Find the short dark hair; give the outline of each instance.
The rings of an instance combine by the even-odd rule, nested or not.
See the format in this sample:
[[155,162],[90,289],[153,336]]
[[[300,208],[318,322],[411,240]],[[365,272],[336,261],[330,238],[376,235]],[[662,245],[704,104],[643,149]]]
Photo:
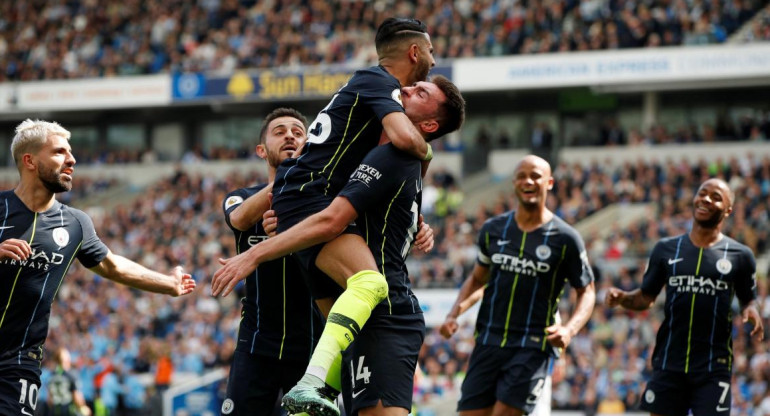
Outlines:
[[378,28],[375,40],[375,46],[379,57],[383,57],[391,52],[392,47],[398,45],[405,40],[413,41],[416,38],[424,38],[427,33],[427,26],[419,20],[408,18],[396,18],[392,17],[384,20]]
[[259,138],[259,143],[264,144],[265,142],[268,126],[272,121],[278,118],[283,117],[292,117],[298,119],[302,123],[306,130],[308,122],[306,118],[303,114],[296,110],[292,108],[281,107],[274,110],[267,115],[264,120],[260,131]]
[[439,75],[433,75],[429,81],[435,84],[446,95],[446,100],[440,103],[436,117],[439,127],[436,131],[426,135],[429,142],[444,135],[458,130],[463,124],[465,116],[465,101],[456,85],[455,85],[446,77]]

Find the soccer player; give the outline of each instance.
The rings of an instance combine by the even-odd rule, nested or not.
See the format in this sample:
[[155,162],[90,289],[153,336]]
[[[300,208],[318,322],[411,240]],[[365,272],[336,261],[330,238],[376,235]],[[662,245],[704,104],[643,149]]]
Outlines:
[[[456,317],[445,322],[438,328],[441,335],[448,339],[457,331],[458,326],[456,318],[462,315],[483,298],[484,290],[484,286],[474,292],[459,304],[456,310]],[[551,361],[542,392],[535,407],[529,415],[532,416],[550,416],[551,412],[552,382],[552,376],[556,368],[557,362]]]
[[91,416],[91,410],[86,404],[85,399],[82,393],[79,389],[75,377],[70,373],[71,365],[71,357],[69,351],[64,348],[59,348],[56,352],[54,357],[57,363],[57,366],[47,385],[49,392],[49,398],[51,405],[50,415],[55,416]]
[[[380,59],[378,66],[356,72],[349,82],[338,91],[310,125],[307,142],[299,157],[281,164],[275,177],[273,207],[279,219],[279,233],[327,207],[346,183],[365,155],[376,146],[384,132],[395,147],[408,152],[419,159],[430,160],[432,152],[422,135],[405,113],[401,100],[401,86],[410,86],[425,79],[431,67],[435,65],[432,46],[425,24],[413,19],[388,18],[379,26],[374,42]],[[340,352],[350,344],[377,304],[388,295],[387,281],[377,269],[376,262],[355,227],[351,227],[333,240],[295,253],[301,263],[312,295],[316,300],[330,296],[322,286],[324,279],[311,278],[319,269],[345,289],[334,304],[305,376],[284,398],[300,406],[324,408],[332,414],[336,412],[318,392]],[[226,295],[241,276],[235,276],[226,271],[212,281],[212,293]],[[440,129],[430,135],[438,137],[453,130],[450,120],[440,120]]]
[[732,336],[732,302],[734,293],[740,302],[743,322],[752,322],[754,326],[750,335],[761,341],[764,336],[763,323],[756,304],[755,258],[751,250],[721,232],[725,219],[732,213],[734,196],[726,183],[720,179],[708,179],[701,185],[693,199],[693,224],[689,233],[663,239],[656,244],[651,254],[641,287],[632,291],[610,288],[605,301],[610,307],[621,306],[627,309],[641,311],[651,307],[664,285],[666,286],[665,317],[659,329],[652,358],[653,372],[641,400],[641,408],[655,415],[685,416],[691,410],[695,416],[712,415],[729,415],[731,406]]
[[55,193],[70,191],[75,162],[68,140],[71,134],[57,123],[28,120],[18,125],[11,146],[11,151],[20,174],[20,180],[15,189],[0,192],[0,214],[3,220],[0,229],[0,295],[0,415],[31,415],[36,407],[40,382],[42,351],[47,334],[51,304],[66,273],[75,258],[92,271],[106,278],[138,289],[175,296],[187,294],[194,290],[196,282],[177,265],[169,275],[150,270],[124,257],[112,253],[97,236],[92,221],[85,213],[62,204],[54,198]]
[[[272,415],[281,390],[285,392],[295,385],[303,375],[323,326],[324,319],[314,305],[296,263],[290,258],[285,257],[262,264],[246,280],[246,296],[242,301],[243,306],[237,344],[229,374],[226,397],[221,408],[222,415]],[[268,184],[238,189],[228,194],[223,203],[226,222],[234,232],[238,254],[268,238],[260,219],[269,206],[266,191],[271,190],[277,166],[306,141],[306,118],[294,109],[278,108],[266,116],[260,132],[256,153],[268,163]]]
[[[402,153],[397,153],[393,143],[374,150],[372,165],[363,162],[350,178],[353,189],[369,186],[380,191],[369,190],[364,196],[354,196],[349,193],[336,197],[328,208],[307,218],[295,226],[233,258],[223,261],[224,267],[215,273],[214,284],[221,285],[250,272],[256,264],[336,238],[352,221],[356,221],[369,246],[364,246],[365,254],[354,250],[355,257],[372,254],[368,247],[373,247],[377,258],[374,270],[381,270],[393,287],[380,298],[390,300],[378,306],[379,300],[373,306],[386,308],[389,314],[419,315],[419,325],[415,316],[405,318],[398,324],[398,316],[392,322],[395,328],[383,329],[385,334],[399,333],[403,335],[403,345],[373,351],[373,366],[385,369],[378,372],[376,386],[367,389],[367,394],[359,397],[360,391],[352,392],[353,408],[385,407],[394,409],[387,411],[406,414],[411,402],[411,389],[414,364],[404,357],[399,366],[392,363],[394,355],[417,358],[423,335],[424,325],[419,307],[408,288],[402,257],[409,247],[417,229],[418,204],[415,200],[420,182],[407,180],[415,174],[412,169],[400,168],[409,160],[419,167],[419,162]],[[403,88],[404,106],[408,115],[430,140],[458,128],[464,118],[464,102],[455,86],[444,77],[436,77],[430,82],[418,82],[414,86]],[[307,407],[284,397],[284,404],[289,412],[305,411],[314,415],[337,415],[339,410],[329,404]],[[346,324],[355,337],[361,334],[361,325],[353,321],[335,317],[333,308],[327,322],[338,318],[337,324]],[[371,349],[374,337],[360,342],[361,348]],[[399,375],[391,379],[387,373],[390,368]],[[386,386],[399,393],[385,394]],[[388,326],[381,322],[372,329],[383,328]],[[360,375],[371,382],[372,378],[363,375],[363,362]],[[379,342],[384,346],[386,342],[381,335]],[[365,206],[368,209],[362,218],[361,213]],[[398,189],[390,189],[396,183]],[[358,189],[356,193],[364,194]]]
[[[545,207],[547,195],[554,182],[549,164],[540,157],[529,155],[521,160],[515,169],[513,183],[518,205],[517,209],[487,220],[480,231],[478,239],[479,253],[477,263],[461,288],[456,301],[442,326],[446,336],[457,331],[457,318],[464,302],[481,288],[486,286],[476,324],[476,345],[471,355],[467,374],[462,385],[458,410],[462,416],[502,415],[518,416],[531,413],[542,393],[551,363],[585,324],[591,315],[595,300],[593,277],[582,239],[575,230]],[[577,291],[577,300],[572,316],[564,325],[558,320],[558,303],[566,280]]]

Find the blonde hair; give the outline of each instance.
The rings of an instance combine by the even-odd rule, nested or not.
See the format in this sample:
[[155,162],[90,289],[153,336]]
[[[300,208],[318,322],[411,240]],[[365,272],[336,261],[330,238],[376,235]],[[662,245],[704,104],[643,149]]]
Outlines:
[[22,156],[27,153],[33,153],[39,150],[46,142],[49,136],[59,136],[69,140],[71,135],[70,132],[57,123],[38,120],[27,119],[16,127],[14,136],[11,145],[11,152],[16,164],[20,164]]

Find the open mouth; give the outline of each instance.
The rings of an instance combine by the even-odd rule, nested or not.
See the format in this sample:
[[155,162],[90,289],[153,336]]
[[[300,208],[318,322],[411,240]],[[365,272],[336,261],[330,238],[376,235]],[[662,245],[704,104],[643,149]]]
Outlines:
[[296,151],[297,147],[296,145],[292,144],[288,144],[281,147],[281,151],[288,151],[292,152]]

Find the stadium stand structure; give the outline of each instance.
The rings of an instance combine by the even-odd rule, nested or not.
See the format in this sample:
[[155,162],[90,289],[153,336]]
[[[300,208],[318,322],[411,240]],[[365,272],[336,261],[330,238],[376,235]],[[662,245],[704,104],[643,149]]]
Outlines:
[[[770,196],[770,109],[765,99],[770,93],[770,23],[767,0],[649,3],[630,0],[534,1],[483,0],[338,2],[250,1],[66,1],[44,0],[0,3],[0,158],[7,161],[11,129],[24,117],[55,119],[71,129],[77,158],[75,194],[61,196],[92,214],[103,240],[120,252],[160,268],[182,261],[200,284],[195,296],[169,301],[105,283],[77,265],[62,286],[53,308],[48,349],[65,344],[72,352],[84,394],[121,414],[160,412],[162,391],[228,365],[239,317],[236,296],[213,300],[207,292],[216,257],[233,255],[230,235],[223,225],[219,204],[225,192],[260,180],[261,162],[250,158],[262,115],[278,105],[293,105],[312,117],[354,69],[372,61],[371,28],[387,13],[424,17],[431,30],[440,68],[460,86],[468,101],[468,119],[462,133],[447,140],[426,181],[424,207],[438,239],[432,255],[413,254],[408,264],[414,283],[440,320],[443,293],[452,294],[475,260],[474,236],[484,219],[514,206],[507,177],[520,155],[535,151],[553,161],[558,185],[548,206],[583,231],[590,257],[597,270],[599,301],[610,284],[627,288],[639,285],[650,241],[688,228],[687,202],[700,178],[724,175],[740,196],[727,232],[752,247],[760,260],[758,272],[766,277]],[[593,413],[606,398],[617,395],[629,410],[636,408],[641,387],[649,373],[648,356],[661,315],[659,307],[641,315],[610,310],[598,303],[592,321],[575,339],[562,360],[564,377],[553,386],[553,408]],[[472,320],[449,342],[432,332],[427,335],[414,396],[418,409],[440,415],[452,406],[473,343]],[[770,354],[764,344],[752,344],[736,321],[733,410],[739,414],[770,414]],[[218,395],[215,383],[208,393],[189,396],[187,411]],[[759,286],[766,326],[770,323],[770,299],[764,277]],[[0,169],[0,182],[12,182],[14,168]],[[628,204],[651,205],[632,214]],[[592,232],[590,223],[611,224]],[[564,298],[560,307],[569,309],[572,299]]]

